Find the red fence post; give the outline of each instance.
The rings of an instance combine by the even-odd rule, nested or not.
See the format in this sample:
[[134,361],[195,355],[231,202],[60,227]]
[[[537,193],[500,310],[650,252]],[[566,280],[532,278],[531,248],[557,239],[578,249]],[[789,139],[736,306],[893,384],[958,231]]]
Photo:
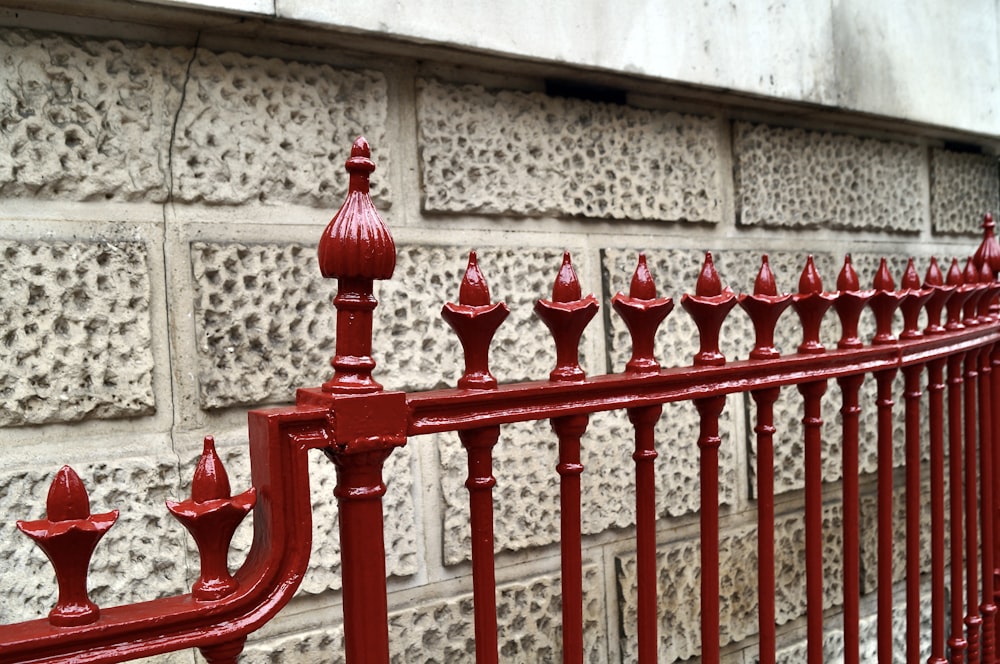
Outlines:
[[350,175],[348,198],[324,231],[318,250],[319,265],[324,278],[338,278],[338,292],[333,302],[337,309],[336,354],[331,363],[336,372],[321,388],[331,409],[334,443],[324,451],[337,467],[337,485],[334,492],[339,504],[346,657],[348,664],[386,664],[389,660],[388,626],[382,500],[386,489],[382,476],[383,464],[394,448],[405,443],[406,423],[405,394],[384,392],[371,375],[376,363],[371,356],[373,312],[378,303],[373,294],[373,280],[390,278],[395,268],[395,244],[369,196],[369,175],[375,168],[366,139],[355,140],[346,168]]

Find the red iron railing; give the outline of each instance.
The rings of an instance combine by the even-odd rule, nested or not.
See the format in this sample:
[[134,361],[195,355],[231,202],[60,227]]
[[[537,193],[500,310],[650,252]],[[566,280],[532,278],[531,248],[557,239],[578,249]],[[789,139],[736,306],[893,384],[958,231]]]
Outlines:
[[[1000,323],[998,313],[1000,250],[987,215],[985,240],[962,269],[955,260],[945,276],[932,258],[922,283],[911,260],[897,288],[883,258],[870,289],[864,289],[848,256],[833,291],[827,291],[810,256],[794,294],[779,293],[765,255],[752,293],[737,295],[724,286],[708,253],[693,292],[679,301],[699,329],[700,347],[690,367],[662,368],[656,358],[654,335],[675,304],[658,294],[644,256],[640,255],[628,295],[619,292],[610,302],[632,334],[632,355],[623,373],[587,377],[577,358],[581,335],[600,307],[592,294],[585,297],[566,253],[549,299],[539,299],[534,310],[553,333],[557,361],[547,380],[500,385],[488,367],[490,340],[509,312],[503,303],[493,303],[474,251],[459,290],[459,303],[445,303],[442,313],[465,349],[465,372],[454,389],[409,393],[385,390],[372,376],[373,281],[391,277],[395,264],[395,244],[368,196],[368,176],[374,169],[366,141],[358,139],[349,158],[350,194],[319,242],[322,275],[338,279],[336,352],[333,377],[319,388],[300,389],[293,407],[249,413],[252,488],[234,497],[210,438],[196,470],[190,499],[166,505],[194,536],[201,554],[202,572],[190,594],[101,610],[87,598],[86,575],[91,553],[118,513],[91,514],[84,485],[69,467],[58,472],[50,490],[45,519],[17,524],[46,552],[56,569],[60,597],[47,619],[0,627],[0,662],[114,662],[195,646],[212,662],[236,662],[247,636],[287,603],[303,577],[310,549],[310,504],[306,452],[320,448],[337,466],[341,534],[346,661],[351,664],[389,661],[382,499],[384,463],[394,449],[423,434],[455,431],[467,451],[477,663],[498,662],[493,519],[493,450],[506,424],[549,419],[559,448],[563,662],[584,661],[581,531],[581,445],[592,413],[625,409],[634,428],[638,660],[655,663],[658,649],[654,427],[666,402],[692,401],[699,412],[702,663],[720,661],[718,468],[720,444],[719,421],[729,394],[748,393],[756,405],[759,661],[775,662],[774,408],[782,389],[797,388],[803,399],[806,547],[807,649],[810,664],[823,660],[822,397],[835,380],[842,404],[844,662],[860,662],[860,555],[859,420],[873,406],[877,427],[878,661],[893,662],[893,440],[894,378],[902,373],[905,422],[906,660],[917,662],[921,639],[920,608],[921,538],[930,538],[931,662],[995,663],[997,656],[996,518],[1000,494],[993,467],[1000,435],[991,414],[1000,410]],[[750,318],[757,338],[747,360],[728,362],[718,343],[723,322],[738,304]],[[233,575],[225,559],[235,525],[253,508],[255,537],[247,561]],[[801,322],[802,340],[794,354],[780,355],[774,344],[776,323],[790,307]],[[928,445],[931,532],[920,532],[921,452]],[[820,341],[824,314],[832,307],[840,321],[841,335],[835,349]],[[866,306],[874,313],[876,331],[869,344],[859,338],[859,319]],[[875,404],[862,404],[861,387],[866,375],[875,376]],[[928,391],[928,428],[922,424],[922,389]],[[949,486],[950,527],[945,533],[945,485]],[[901,312],[902,330],[893,329],[896,311]]]

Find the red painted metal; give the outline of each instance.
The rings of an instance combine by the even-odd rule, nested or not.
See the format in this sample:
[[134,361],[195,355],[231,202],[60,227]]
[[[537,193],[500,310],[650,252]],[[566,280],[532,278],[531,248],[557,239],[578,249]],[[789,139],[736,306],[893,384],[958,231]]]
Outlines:
[[[654,427],[666,402],[692,401],[699,411],[702,663],[720,662],[719,486],[720,416],[730,394],[750,394],[756,405],[760,662],[774,663],[776,644],[774,544],[774,406],[783,388],[794,386],[804,395],[807,661],[816,664],[823,660],[823,586],[821,398],[831,379],[839,383],[842,399],[843,455],[845,663],[860,664],[859,420],[864,411],[858,395],[865,375],[876,377],[878,441],[878,661],[892,661],[893,379],[903,372],[906,428],[907,661],[914,661],[919,643],[921,385],[923,371],[928,373],[931,516],[931,663],[996,661],[997,533],[1000,486],[994,475],[1000,436],[991,409],[1000,408],[1000,285],[993,278],[1000,266],[1000,250],[987,217],[985,239],[963,270],[954,260],[945,285],[934,260],[922,286],[910,261],[897,292],[884,260],[869,291],[864,292],[848,256],[833,293],[825,292],[812,258],[808,258],[795,295],[780,294],[765,255],[752,294],[735,297],[707,254],[694,293],[680,298],[699,330],[699,349],[690,366],[662,368],[655,357],[655,331],[673,307],[673,299],[658,296],[644,256],[640,256],[629,292],[611,300],[632,335],[633,353],[623,372],[588,378],[579,363],[580,336],[598,309],[597,297],[583,295],[567,253],[549,299],[537,301],[536,311],[553,333],[557,364],[546,380],[499,385],[489,368],[489,346],[508,309],[493,302],[473,251],[459,291],[459,303],[445,303],[442,314],[455,331],[465,352],[465,370],[454,389],[410,393],[385,391],[372,375],[373,283],[391,276],[395,263],[395,244],[369,197],[370,148],[359,138],[346,165],[351,178],[347,200],[325,231],[318,250],[322,275],[338,279],[336,352],[333,377],[320,387],[298,390],[295,407],[249,413],[252,488],[234,497],[210,437],[197,467],[190,499],[167,505],[193,534],[201,554],[202,573],[190,594],[99,611],[86,596],[86,570],[91,552],[115,514],[91,515],[83,483],[67,468],[60,472],[50,494],[47,519],[19,524],[44,547],[55,565],[61,593],[50,619],[0,627],[0,662],[116,662],[192,646],[210,662],[235,664],[248,634],[268,621],[292,596],[305,570],[311,545],[307,453],[319,448],[336,464],[340,517],[345,645],[347,664],[388,663],[390,650],[382,504],[384,462],[409,436],[456,431],[467,452],[477,662],[499,662],[493,520],[493,451],[505,423],[550,420],[559,442],[563,634],[563,661],[584,662],[581,512],[581,441],[591,413],[625,409],[635,429],[638,661],[648,664],[658,660],[658,613]],[[747,360],[728,362],[720,346],[721,325],[737,302],[752,320],[756,340]],[[248,510],[254,509],[254,541],[246,562],[232,575],[226,561],[231,533]],[[797,311],[803,335],[796,352],[781,356],[774,343],[776,321],[789,305]],[[944,539],[945,383],[950,475],[950,580],[946,584]],[[819,340],[825,314],[833,306],[843,329],[836,349],[826,349]],[[858,320],[866,305],[874,312],[877,333],[869,345],[858,334]],[[952,601],[945,660],[945,594],[950,585]],[[904,323],[897,338],[892,328],[897,307]],[[928,326],[916,329],[924,311]]]
[[[635,449],[633,456],[636,468],[636,536],[638,660],[640,664],[654,664],[657,660],[658,587],[656,565],[656,541],[655,462],[656,458],[654,428],[662,412],[662,406],[656,405],[639,408],[631,408],[626,411],[635,431]],[[626,373],[632,375],[650,374],[659,371],[660,365],[654,355],[654,339],[657,328],[673,309],[673,299],[659,297],[644,254],[640,254],[637,266],[632,279],[628,296],[618,292],[612,301],[613,307],[626,323],[632,338],[633,353],[626,366]]]

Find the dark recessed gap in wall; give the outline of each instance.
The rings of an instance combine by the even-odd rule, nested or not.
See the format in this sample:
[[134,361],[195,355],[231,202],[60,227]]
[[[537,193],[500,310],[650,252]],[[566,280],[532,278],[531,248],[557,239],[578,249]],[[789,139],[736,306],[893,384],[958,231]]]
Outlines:
[[627,101],[627,94],[625,90],[617,87],[594,84],[578,81],[562,79],[545,78],[545,92],[548,96],[568,98],[621,105],[625,105]]
[[971,154],[984,154],[984,151],[982,147],[978,145],[968,143],[952,141],[946,141],[944,144],[944,149],[948,151]]

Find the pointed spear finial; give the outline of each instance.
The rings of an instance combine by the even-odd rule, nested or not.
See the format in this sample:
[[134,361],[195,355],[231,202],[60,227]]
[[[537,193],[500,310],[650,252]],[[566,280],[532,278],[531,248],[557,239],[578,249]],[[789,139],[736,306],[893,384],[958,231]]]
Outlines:
[[702,268],[696,283],[695,295],[701,297],[713,297],[721,295],[723,290],[722,283],[714,264],[713,258],[711,252],[706,252]]
[[944,285],[944,277],[941,271],[938,263],[936,257],[932,256],[924,279],[924,285],[931,287]]
[[800,277],[798,288],[799,294],[823,293],[823,283],[815,264],[813,255],[809,254],[807,258],[806,264]]
[[231,497],[231,490],[228,475],[216,450],[214,436],[205,436],[203,442],[203,452],[197,464],[192,484],[192,499],[197,503],[204,503],[211,500],[222,499],[227,499]]
[[890,271],[885,257],[881,257],[880,264],[873,281],[873,286],[876,290],[883,291],[895,291],[895,283]]
[[582,289],[575,271],[572,265],[571,260],[570,251],[565,251],[561,266],[557,275],[553,288],[553,302],[565,303],[579,301],[582,297]]
[[763,254],[761,266],[754,283],[754,295],[778,296],[778,290],[775,278],[769,264],[769,259],[767,254]]
[[459,289],[459,304],[470,306],[485,306],[490,304],[490,293],[488,285],[479,267],[477,254],[474,250],[470,252],[468,265]]
[[640,253],[638,259],[638,263],[632,278],[630,286],[629,297],[635,299],[652,300],[656,298],[657,293],[655,284],[647,265],[647,260],[644,253]]
[[838,291],[860,291],[860,281],[856,271],[852,263],[851,254],[846,254],[841,272],[839,273],[837,281],[837,287]]
[[910,257],[901,280],[901,288],[911,290],[920,290],[921,286],[920,278],[916,270],[913,257]]
[[86,489],[77,473],[69,465],[64,465],[56,474],[50,486],[47,497],[46,508],[48,519],[55,522],[85,519],[91,515],[89,499]]
[[957,257],[953,257],[947,276],[947,285],[960,286],[964,284],[963,273],[959,265]]

